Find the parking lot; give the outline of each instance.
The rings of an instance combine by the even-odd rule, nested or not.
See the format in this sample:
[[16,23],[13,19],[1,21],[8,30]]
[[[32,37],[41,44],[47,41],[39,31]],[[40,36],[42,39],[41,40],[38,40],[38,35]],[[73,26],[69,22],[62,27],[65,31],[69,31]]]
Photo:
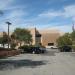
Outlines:
[[75,53],[73,52],[59,52],[58,50],[54,49],[55,50],[51,49],[47,49],[47,52],[44,54],[22,54],[12,57],[11,57],[4,59],[0,59],[0,75],[75,75]]

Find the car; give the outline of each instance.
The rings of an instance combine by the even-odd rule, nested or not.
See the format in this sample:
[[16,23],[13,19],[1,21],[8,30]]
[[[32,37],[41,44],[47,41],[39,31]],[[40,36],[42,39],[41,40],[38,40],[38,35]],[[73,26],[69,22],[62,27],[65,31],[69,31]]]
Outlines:
[[64,46],[63,46],[59,48],[61,52],[71,52],[72,50],[72,48],[70,46],[66,45]]
[[34,54],[46,53],[44,52],[46,51],[42,48],[38,47],[31,47],[30,52]]
[[57,47],[55,46],[46,46],[47,49],[57,49]]
[[29,46],[22,46],[18,48],[21,49],[21,53],[31,53],[36,54],[45,53],[46,49],[42,47]]

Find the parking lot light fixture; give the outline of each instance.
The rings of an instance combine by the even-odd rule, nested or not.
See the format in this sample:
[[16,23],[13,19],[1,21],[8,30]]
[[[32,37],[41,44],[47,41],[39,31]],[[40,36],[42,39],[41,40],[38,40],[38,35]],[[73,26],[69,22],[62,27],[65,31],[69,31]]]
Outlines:
[[9,47],[10,42],[9,35],[9,26],[12,24],[10,22],[6,22],[6,23],[8,26],[8,49]]

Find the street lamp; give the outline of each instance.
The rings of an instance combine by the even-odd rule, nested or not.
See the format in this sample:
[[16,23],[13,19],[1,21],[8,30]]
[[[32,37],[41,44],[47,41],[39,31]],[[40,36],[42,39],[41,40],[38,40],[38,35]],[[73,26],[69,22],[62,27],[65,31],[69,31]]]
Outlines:
[[8,26],[8,49],[9,47],[10,40],[9,37],[9,26],[12,24],[10,22],[6,22],[6,23]]

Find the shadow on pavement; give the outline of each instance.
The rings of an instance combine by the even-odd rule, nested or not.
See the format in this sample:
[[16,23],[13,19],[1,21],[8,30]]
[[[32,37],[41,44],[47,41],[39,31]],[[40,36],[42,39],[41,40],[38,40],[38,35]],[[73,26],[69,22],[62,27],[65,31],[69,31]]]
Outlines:
[[38,61],[26,60],[0,60],[0,70],[8,70],[8,69],[12,70],[13,69],[17,69],[23,67],[30,68],[34,68],[38,66],[44,65],[48,62],[44,61]]
[[57,52],[53,51],[47,51],[43,54],[40,55],[47,56],[55,56],[55,53]]

